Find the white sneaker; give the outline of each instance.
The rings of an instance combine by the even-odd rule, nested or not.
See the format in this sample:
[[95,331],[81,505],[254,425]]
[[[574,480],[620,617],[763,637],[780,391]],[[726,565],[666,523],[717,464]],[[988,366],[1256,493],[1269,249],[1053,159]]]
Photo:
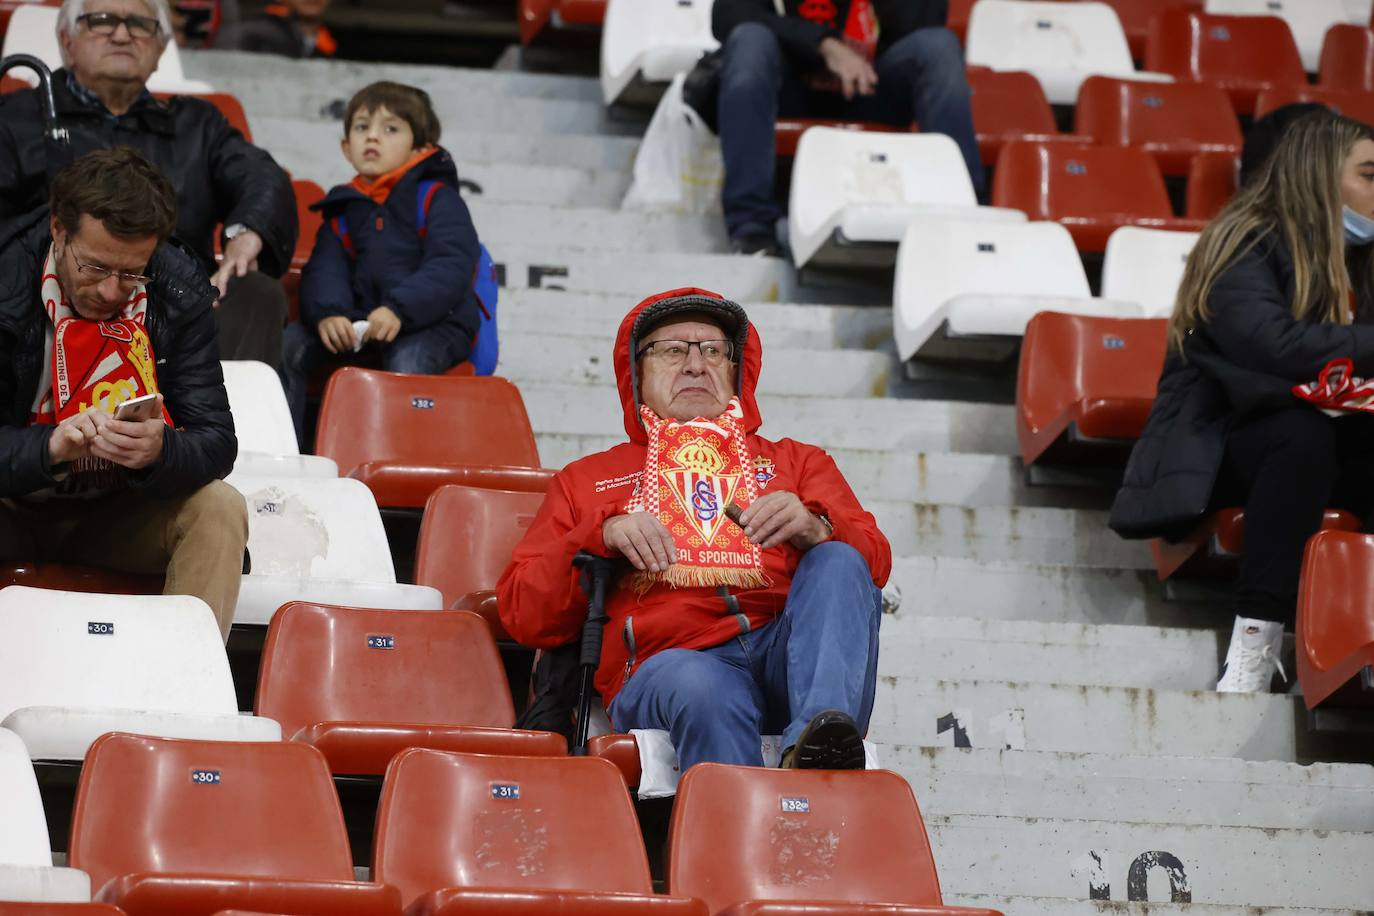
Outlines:
[[1284,634],[1283,624],[1279,622],[1238,617],[1235,620],[1226,659],[1216,688],[1217,692],[1248,693],[1268,693],[1276,669],[1287,680],[1280,658]]

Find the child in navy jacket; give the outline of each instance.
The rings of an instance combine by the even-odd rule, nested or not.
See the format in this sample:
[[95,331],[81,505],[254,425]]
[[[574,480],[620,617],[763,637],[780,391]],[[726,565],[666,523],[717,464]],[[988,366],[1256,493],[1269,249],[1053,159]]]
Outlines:
[[325,218],[300,282],[301,321],[286,327],[280,372],[298,437],[303,442],[307,376],[321,364],[331,361],[343,363],[360,348],[378,348],[385,370],[437,375],[467,359],[481,319],[473,282],[480,255],[479,239],[458,188],[457,170],[449,153],[436,145],[441,129],[426,92],[392,82],[377,82],[356,93],[346,109],[343,154],[359,173],[351,183],[333,188],[316,206]]

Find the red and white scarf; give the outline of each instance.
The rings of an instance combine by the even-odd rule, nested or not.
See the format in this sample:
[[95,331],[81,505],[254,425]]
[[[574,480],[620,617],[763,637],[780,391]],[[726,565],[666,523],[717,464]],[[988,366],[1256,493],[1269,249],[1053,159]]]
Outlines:
[[1374,413],[1374,380],[1366,380],[1354,375],[1352,359],[1343,358],[1330,361],[1321,371],[1316,381],[1294,386],[1291,392],[1297,397],[1312,404],[1331,416],[1340,416],[1355,412]]
[[644,511],[659,518],[673,536],[677,560],[664,572],[636,572],[631,579],[640,594],[659,583],[675,587],[714,587],[755,588],[769,585],[758,546],[749,541],[740,527],[728,519],[726,510],[733,504],[742,510],[758,498],[758,487],[743,428],[743,414],[738,398],[732,398],[724,414],[713,419],[698,418],[689,421],[663,420],[645,405],[639,409],[648,435],[645,469],[638,486],[625,508],[626,512]]

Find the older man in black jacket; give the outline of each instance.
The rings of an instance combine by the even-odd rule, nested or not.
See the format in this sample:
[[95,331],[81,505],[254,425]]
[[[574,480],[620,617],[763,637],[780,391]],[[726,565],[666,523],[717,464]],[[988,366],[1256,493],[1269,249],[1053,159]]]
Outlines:
[[[160,102],[145,87],[170,37],[170,17],[164,0],[65,0],[59,15],[58,37],[68,67],[54,74],[54,92],[60,124],[71,133],[68,149],[45,145],[38,92],[23,91],[0,97],[0,219],[21,216],[46,202],[48,180],[66,163],[88,151],[124,146],[136,149],[168,175],[176,191],[178,208],[177,237],[196,252],[221,294],[216,310],[221,358],[254,359],[278,365],[288,300],[277,278],[289,267],[298,234],[295,200],[289,177],[265,151],[247,142],[209,102],[183,95]],[[217,229],[223,238],[223,260],[216,271],[214,246]]]
[[715,0],[712,12],[713,34],[724,45],[717,117],[726,173],[722,199],[728,234],[736,251],[747,254],[777,254],[776,223],[783,213],[774,198],[774,129],[779,115],[874,121],[905,128],[916,120],[923,131],[948,134],[959,145],[975,188],[982,192],[984,176],[973,126],[962,52],[956,37],[944,27],[947,0]]
[[[238,449],[217,353],[212,289],[197,257],[167,241],[175,224],[175,198],[170,184],[151,164],[129,149],[88,153],[53,179],[51,209],[11,223],[0,241],[0,559],[72,562],[134,572],[165,574],[165,593],[200,596],[212,608],[227,639],[239,588],[248,517],[242,495],[221,480],[230,470]],[[116,418],[121,402],[145,396],[144,418]]]

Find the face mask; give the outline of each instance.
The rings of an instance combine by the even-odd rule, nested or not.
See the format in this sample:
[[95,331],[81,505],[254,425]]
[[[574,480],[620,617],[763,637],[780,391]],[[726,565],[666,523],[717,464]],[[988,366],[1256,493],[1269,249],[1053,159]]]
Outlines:
[[1374,242],[1374,220],[1359,213],[1346,206],[1343,213],[1344,233],[1346,242],[1352,245],[1361,246]]

